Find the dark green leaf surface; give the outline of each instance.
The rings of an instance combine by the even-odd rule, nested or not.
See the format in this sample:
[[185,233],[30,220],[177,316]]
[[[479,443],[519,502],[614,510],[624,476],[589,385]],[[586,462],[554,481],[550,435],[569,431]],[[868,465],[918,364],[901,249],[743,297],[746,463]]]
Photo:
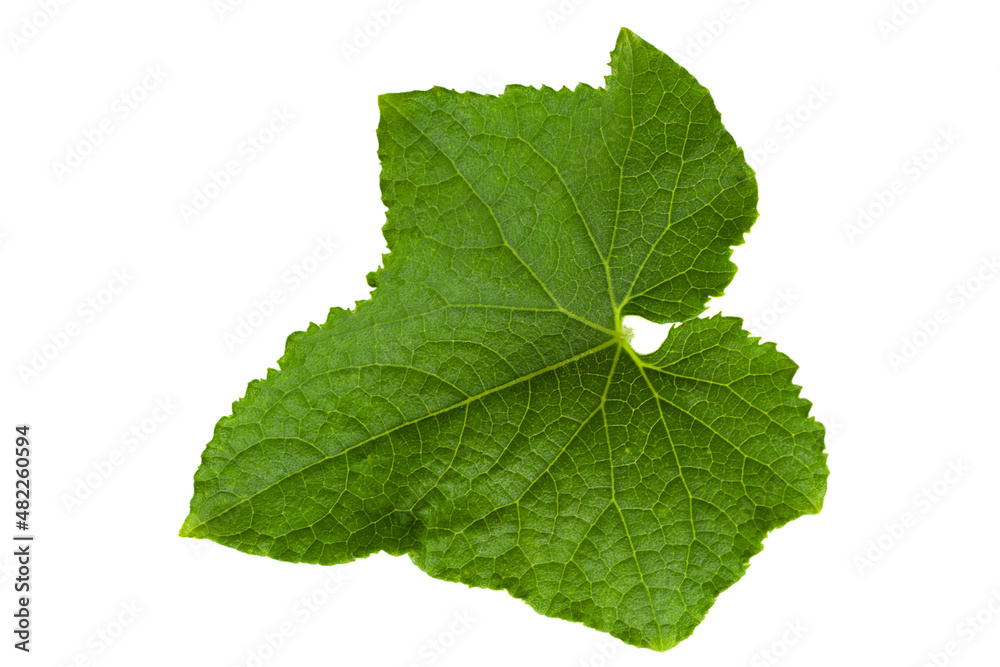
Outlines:
[[[710,297],[721,295],[737,270],[728,257],[756,219],[757,182],[705,89],[673,60],[625,29],[612,56],[607,88],[535,89],[511,85],[499,98],[439,89],[381,96],[378,136],[389,255],[368,281],[378,289],[353,311],[332,310],[325,324],[291,335],[279,369],[250,384],[246,395],[218,425],[197,472],[191,511],[180,533],[285,561],[338,564],[379,552],[407,555],[432,577],[509,591],[543,614],[581,622],[639,646],[666,650],[691,633],[719,594],[742,575],[768,532],[803,514],[819,512],[827,484],[822,426],[808,416],[810,405],[792,382],[796,364],[743,330],[735,317],[696,318]],[[658,352],[640,357],[629,346],[620,321],[628,314],[675,325]]]

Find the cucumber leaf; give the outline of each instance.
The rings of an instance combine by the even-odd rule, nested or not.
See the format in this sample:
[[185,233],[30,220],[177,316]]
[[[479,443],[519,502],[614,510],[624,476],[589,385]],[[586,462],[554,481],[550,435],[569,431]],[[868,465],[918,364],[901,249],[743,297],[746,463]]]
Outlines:
[[[756,180],[705,88],[673,60],[628,30],[621,31],[604,89],[581,85],[574,90],[509,86],[501,96],[433,90],[381,96],[378,133],[389,252],[368,281],[376,290],[352,311],[332,309],[326,322],[290,336],[283,358],[218,423],[195,477],[195,493],[181,534],[279,560],[337,565],[378,552],[408,556],[419,568],[440,579],[507,591],[544,615],[581,622],[641,647],[664,651],[691,634],[720,593],[741,577],[769,531],[822,507],[827,475],[822,428],[792,381],[797,366],[773,346],[750,336],[736,317],[697,317],[736,275],[730,255],[758,217]],[[630,314],[673,326],[657,353],[637,355],[621,320]]]

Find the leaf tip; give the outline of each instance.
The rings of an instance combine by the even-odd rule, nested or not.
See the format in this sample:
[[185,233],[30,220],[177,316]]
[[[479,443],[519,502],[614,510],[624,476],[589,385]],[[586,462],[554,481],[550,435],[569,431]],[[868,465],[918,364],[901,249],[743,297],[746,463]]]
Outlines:
[[620,47],[631,44],[636,41],[645,41],[629,28],[622,26],[617,39],[616,47]]
[[187,538],[202,539],[206,537],[204,527],[204,522],[191,511],[178,532],[178,537]]

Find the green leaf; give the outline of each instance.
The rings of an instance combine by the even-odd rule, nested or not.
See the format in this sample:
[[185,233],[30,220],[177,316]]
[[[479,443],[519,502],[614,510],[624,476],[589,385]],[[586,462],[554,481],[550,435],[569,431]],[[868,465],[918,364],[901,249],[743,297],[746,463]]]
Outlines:
[[[705,89],[674,61],[626,29],[614,50],[606,90],[580,85],[574,90],[509,86],[501,97],[435,90],[381,96],[378,134],[389,253],[369,281],[376,291],[353,311],[333,309],[325,323],[291,335],[278,371],[269,370],[218,424],[195,477],[195,493],[181,534],[286,561],[337,565],[381,551],[403,555],[435,578],[508,591],[543,614],[584,623],[638,646],[666,650],[691,633],[721,592],[741,577],[769,531],[821,508],[827,477],[822,426],[808,416],[810,405],[792,382],[796,364],[725,317],[698,318],[710,297],[721,295],[737,270],[728,258],[756,219],[757,182]],[[621,324],[627,314],[675,325],[657,353],[640,357],[629,346]]]

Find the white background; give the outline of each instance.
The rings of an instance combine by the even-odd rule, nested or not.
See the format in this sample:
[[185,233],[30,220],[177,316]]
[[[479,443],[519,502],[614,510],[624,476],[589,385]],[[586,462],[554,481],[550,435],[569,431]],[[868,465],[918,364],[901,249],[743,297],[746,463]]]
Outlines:
[[[997,399],[999,282],[987,263],[1000,249],[995,200],[998,173],[997,2],[908,1],[892,26],[892,0],[655,2],[597,0],[570,2],[402,0],[390,23],[348,62],[342,49],[389,0],[352,3],[247,1],[221,16],[211,0],[66,2],[35,34],[26,26],[40,9],[34,0],[5,0],[0,17],[0,286],[2,325],[0,421],[10,471],[15,423],[29,422],[34,443],[34,649],[29,657],[12,649],[12,547],[0,550],[2,665],[253,665],[252,651],[267,665],[767,665],[922,664],[995,665],[1000,651],[1000,619],[987,605],[1000,610]],[[684,63],[711,91],[729,129],[759,166],[761,219],[734,257],[741,270],[725,296],[711,304],[777,344],[802,367],[796,378],[828,429],[830,483],[825,510],[773,533],[743,579],[723,594],[691,638],[666,654],[633,648],[583,626],[543,617],[509,595],[432,580],[404,559],[381,555],[337,568],[286,564],[175,536],[185,515],[201,450],[232,402],[281,355],[286,335],[368,295],[365,277],[384,252],[376,135],[378,93],[442,86],[497,93],[505,83],[601,86],[619,27],[628,27]],[[232,158],[243,168],[201,214],[185,221],[179,210]],[[296,118],[249,162],[239,146],[284,106]],[[233,351],[223,339],[275,289],[285,300]],[[53,168],[106,118],[114,130],[61,180]],[[0,511],[3,544],[13,532],[12,475],[6,473]],[[335,256],[311,263],[318,237],[340,244]],[[293,631],[275,653],[264,642],[284,624]],[[178,406],[160,424],[151,420],[159,399]],[[101,291],[124,269],[129,284],[117,294]],[[861,208],[874,211],[870,225],[849,236]],[[22,377],[36,352],[50,355],[36,375]],[[303,265],[316,270],[297,287],[286,273]],[[122,438],[133,427],[149,433],[133,448]],[[154,88],[147,66],[167,73]],[[964,620],[983,609],[977,631]],[[79,333],[65,341],[59,334],[74,323]],[[123,93],[136,107],[122,118]],[[91,314],[88,298],[108,302]],[[306,619],[302,598],[317,600]]]

